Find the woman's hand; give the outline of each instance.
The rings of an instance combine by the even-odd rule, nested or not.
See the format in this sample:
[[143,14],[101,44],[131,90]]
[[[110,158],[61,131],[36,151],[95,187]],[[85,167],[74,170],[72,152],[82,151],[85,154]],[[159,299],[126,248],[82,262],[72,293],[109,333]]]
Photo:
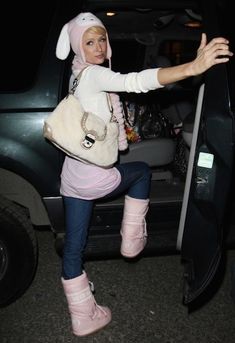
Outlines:
[[159,82],[162,86],[169,84],[185,79],[192,76],[200,75],[206,71],[214,65],[228,62],[229,58],[233,56],[233,53],[229,49],[229,43],[227,39],[221,37],[213,38],[207,45],[207,38],[205,33],[202,33],[200,45],[197,51],[197,56],[193,61],[183,64],[171,67],[159,68],[157,77]]
[[191,63],[191,72],[193,76],[201,74],[207,70],[211,67],[216,64],[225,63],[229,61],[229,57],[233,56],[233,53],[229,49],[229,43],[227,39],[221,37],[213,38],[207,45],[207,38],[205,33],[202,34],[200,45],[197,51],[197,57]]

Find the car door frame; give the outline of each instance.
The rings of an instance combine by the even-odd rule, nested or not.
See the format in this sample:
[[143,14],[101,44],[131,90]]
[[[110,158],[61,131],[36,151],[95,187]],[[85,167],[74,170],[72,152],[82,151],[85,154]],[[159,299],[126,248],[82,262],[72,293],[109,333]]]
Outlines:
[[[224,217],[229,196],[232,177],[234,154],[234,114],[231,108],[228,69],[227,64],[219,64],[209,69],[205,74],[205,82],[203,91],[199,91],[198,106],[199,116],[198,127],[194,128],[194,138],[195,143],[191,148],[191,164],[188,168],[177,242],[177,249],[181,251],[181,255],[184,268],[184,280],[183,303],[188,306],[200,300],[205,292],[212,283],[219,269],[224,249],[225,218]],[[202,2],[203,10],[203,21],[208,41],[217,36],[221,36],[223,30],[220,25],[221,21],[219,7],[216,2]]]

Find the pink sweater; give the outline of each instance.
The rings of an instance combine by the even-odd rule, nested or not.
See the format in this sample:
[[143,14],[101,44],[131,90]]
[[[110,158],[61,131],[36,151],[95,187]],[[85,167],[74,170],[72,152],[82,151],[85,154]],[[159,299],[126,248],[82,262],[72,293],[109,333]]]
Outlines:
[[[108,123],[110,116],[110,112],[108,106],[105,92],[133,92],[137,93],[146,92],[162,87],[157,80],[157,73],[158,69],[149,69],[136,73],[132,73],[124,74],[116,73],[105,67],[94,65],[85,70],[82,75],[80,82],[75,93],[84,109],[85,110],[95,113]],[[117,188],[121,180],[121,176],[118,170],[114,167],[107,169],[92,165],[85,164],[66,155],[64,162],[61,175],[61,186],[60,191],[62,195],[84,199],[88,200],[100,198],[108,194]],[[79,71],[75,71],[74,74],[77,75]]]

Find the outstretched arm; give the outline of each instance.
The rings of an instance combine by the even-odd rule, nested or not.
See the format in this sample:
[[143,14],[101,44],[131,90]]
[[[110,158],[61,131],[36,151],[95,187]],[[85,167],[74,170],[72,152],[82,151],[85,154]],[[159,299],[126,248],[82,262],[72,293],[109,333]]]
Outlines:
[[213,38],[207,45],[207,38],[205,33],[202,33],[200,45],[198,49],[196,58],[192,61],[187,63],[172,67],[162,68],[158,71],[158,80],[161,85],[165,85],[179,81],[187,78],[193,76],[200,75],[206,71],[214,65],[221,63],[225,63],[229,61],[229,57],[233,56],[233,53],[229,49],[229,43],[227,39],[221,37]]

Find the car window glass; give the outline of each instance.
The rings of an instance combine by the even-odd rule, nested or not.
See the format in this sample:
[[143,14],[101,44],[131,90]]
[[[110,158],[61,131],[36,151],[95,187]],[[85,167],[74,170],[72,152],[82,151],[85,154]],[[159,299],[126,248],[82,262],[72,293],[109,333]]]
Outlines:
[[12,3],[4,4],[4,11],[1,11],[0,24],[0,29],[2,33],[1,40],[0,89],[1,92],[14,92],[27,90],[32,84],[37,73],[43,50],[48,34],[52,17],[55,11],[56,6],[55,2],[50,3],[43,0],[39,3],[35,2],[24,4],[24,1],[18,4],[14,2],[14,10],[12,10]]

